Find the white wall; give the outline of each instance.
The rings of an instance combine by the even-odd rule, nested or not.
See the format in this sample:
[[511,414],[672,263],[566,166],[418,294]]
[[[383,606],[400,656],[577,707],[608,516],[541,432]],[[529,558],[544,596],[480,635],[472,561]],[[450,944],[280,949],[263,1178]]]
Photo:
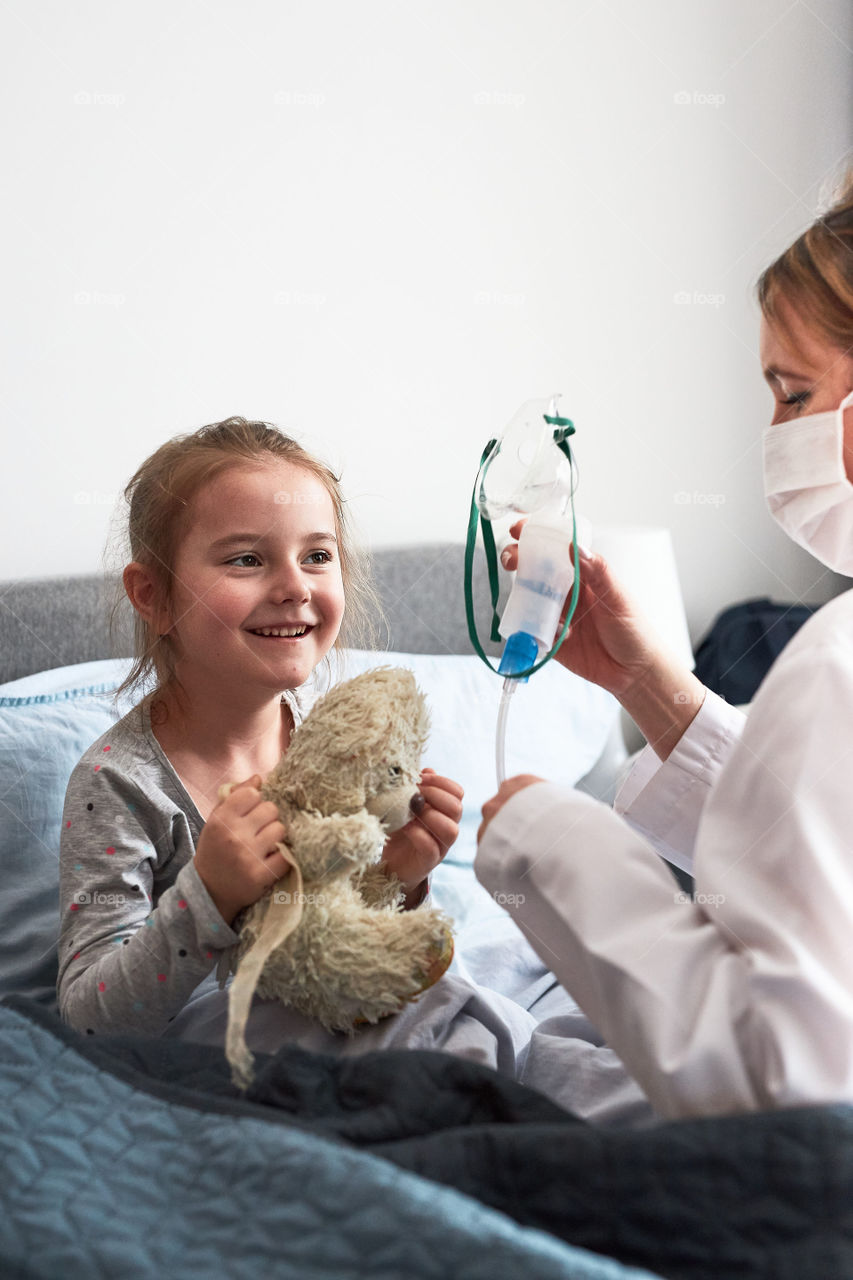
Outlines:
[[368,0],[114,3],[6,0],[0,20],[3,110],[3,447],[1,579],[98,569],[113,498],[144,456],[170,436],[237,412],[274,421],[341,468],[361,529],[371,543],[463,538],[479,451],[524,399],[558,390],[576,425],[582,507],[593,522],[671,526],[694,639],[723,605],[752,594],[825,600],[842,585],[776,531],[762,505],[759,438],[771,406],[757,363],[756,273],[810,222],[821,187],[850,149],[853,22],[847,0],[475,0],[423,4]]

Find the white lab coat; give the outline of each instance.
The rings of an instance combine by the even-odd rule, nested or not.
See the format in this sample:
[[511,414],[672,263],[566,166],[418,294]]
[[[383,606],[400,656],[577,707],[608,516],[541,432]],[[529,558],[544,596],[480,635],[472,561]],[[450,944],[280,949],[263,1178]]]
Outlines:
[[[647,746],[616,799],[617,813],[586,795],[545,782],[515,794],[488,826],[474,865],[479,879],[491,892],[510,895],[511,912],[524,934],[635,1076],[659,1113],[672,1117],[853,1100],[853,590],[825,605],[797,634],[777,660],[754,699],[747,718],[711,693],[672,754],[663,764]],[[651,846],[695,874],[695,902],[681,892]]]

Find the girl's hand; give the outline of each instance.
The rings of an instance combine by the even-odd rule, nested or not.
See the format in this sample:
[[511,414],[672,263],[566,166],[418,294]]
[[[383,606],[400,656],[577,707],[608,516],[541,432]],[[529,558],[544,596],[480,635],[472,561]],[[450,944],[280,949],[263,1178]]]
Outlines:
[[425,895],[425,879],[443,858],[458,836],[462,809],[463,788],[455,781],[437,774],[432,769],[424,768],[418,794],[410,804],[415,817],[387,838],[381,863],[401,881],[406,892],[406,907],[415,906]]
[[241,909],[256,902],[268,887],[283,877],[290,865],[276,848],[277,843],[285,841],[286,829],[279,819],[277,808],[272,802],[263,800],[258,789],[261,779],[257,774],[230,790],[230,794],[213,809],[202,830],[193,862],[197,871],[223,919],[230,925]]
[[489,824],[499,811],[516,792],[536,783],[544,781],[541,777],[530,775],[518,775],[503,782],[500,786],[497,794],[484,804],[482,809],[483,820],[478,829],[477,836],[478,846],[481,841]]
[[[654,637],[647,633],[642,615],[613,575],[603,557],[580,551],[580,586],[576,610],[568,634],[555,658],[568,669],[614,694],[618,698],[644,677],[655,661],[657,648]],[[509,544],[500,555],[505,568],[514,570],[518,560],[517,544]],[[517,539],[520,535],[525,520],[518,520],[510,529],[511,536]],[[563,625],[567,612],[563,609],[557,634]]]

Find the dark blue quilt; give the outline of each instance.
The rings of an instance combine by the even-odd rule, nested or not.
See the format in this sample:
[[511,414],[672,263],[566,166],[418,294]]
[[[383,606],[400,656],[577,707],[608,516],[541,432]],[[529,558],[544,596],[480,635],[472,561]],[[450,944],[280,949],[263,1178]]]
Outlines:
[[642,1130],[602,1129],[586,1124],[541,1096],[487,1069],[444,1054],[397,1050],[336,1059],[288,1046],[273,1056],[256,1055],[256,1081],[245,1098],[235,1090],[222,1052],[180,1041],[80,1036],[35,1002],[15,995],[0,1003],[0,1136],[3,1163],[0,1276],[36,1278],[145,1277],[453,1277],[573,1277],[612,1280],[655,1276],[683,1280],[845,1280],[853,1275],[853,1108],[842,1106],[666,1123]]
[[[19,996],[0,1004],[0,1157],[3,1163],[0,1202],[0,1276],[5,1280],[264,1280],[350,1279],[533,1280],[649,1280],[647,1274],[585,1252],[518,1222],[449,1187],[436,1184],[335,1136],[331,1126],[315,1126],[260,1102],[239,1101],[229,1082],[223,1054],[199,1046],[122,1037],[90,1039],[68,1030],[49,1011]],[[312,1055],[297,1054],[303,1072]],[[287,1067],[272,1075],[282,1085]]]

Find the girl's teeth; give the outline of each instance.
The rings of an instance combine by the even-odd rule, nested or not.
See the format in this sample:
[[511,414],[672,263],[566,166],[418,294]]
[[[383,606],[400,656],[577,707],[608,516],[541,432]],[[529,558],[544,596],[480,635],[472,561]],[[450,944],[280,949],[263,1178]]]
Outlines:
[[282,629],[272,629],[268,628],[260,629],[255,629],[253,633],[265,636],[288,637],[296,637],[305,634],[307,628],[304,626],[298,628]]

